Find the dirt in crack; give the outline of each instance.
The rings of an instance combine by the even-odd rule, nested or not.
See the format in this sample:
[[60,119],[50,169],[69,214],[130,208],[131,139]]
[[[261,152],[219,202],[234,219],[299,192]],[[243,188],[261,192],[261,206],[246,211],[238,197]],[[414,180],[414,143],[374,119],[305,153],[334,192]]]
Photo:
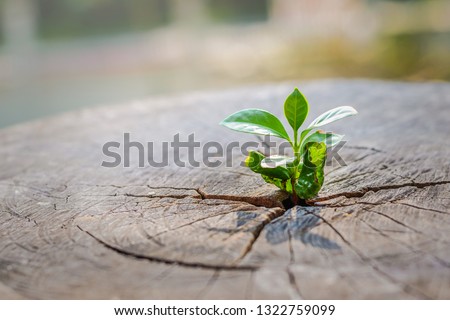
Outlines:
[[294,203],[294,202],[291,195],[284,200],[282,201],[283,207],[284,209],[288,210],[296,206],[305,207],[309,207],[312,206],[305,201],[307,200],[302,199],[298,199],[297,203]]

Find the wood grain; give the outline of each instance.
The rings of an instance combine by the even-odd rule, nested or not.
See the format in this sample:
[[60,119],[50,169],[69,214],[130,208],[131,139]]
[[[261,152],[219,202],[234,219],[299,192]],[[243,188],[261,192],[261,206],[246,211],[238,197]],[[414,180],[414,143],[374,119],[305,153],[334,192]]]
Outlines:
[[[269,85],[138,101],[123,105],[94,108],[7,128],[0,131],[0,298],[7,299],[373,299],[450,299],[450,122],[450,85],[445,83],[404,83],[358,80],[331,80],[315,82]],[[161,153],[160,144],[179,133],[183,142],[193,132],[198,142],[216,141],[225,146],[231,142],[259,141],[256,137],[238,134],[216,125],[227,115],[244,107],[265,108],[281,117],[284,98],[297,85],[311,102],[310,118],[338,105],[354,105],[360,113],[357,117],[330,125],[327,129],[346,134],[347,142],[339,153],[346,166],[334,161],[327,168],[324,190],[306,207],[282,208],[285,195],[239,164],[245,158],[236,148],[232,154],[233,166],[212,168],[205,165],[180,167],[171,162],[164,168],[139,167],[136,149],[130,167],[104,168],[102,146],[109,141],[123,142],[123,133],[129,133],[132,141],[154,142],[156,159]],[[203,160],[202,150],[196,150],[195,159]],[[185,160],[189,155],[182,149],[179,156]]]

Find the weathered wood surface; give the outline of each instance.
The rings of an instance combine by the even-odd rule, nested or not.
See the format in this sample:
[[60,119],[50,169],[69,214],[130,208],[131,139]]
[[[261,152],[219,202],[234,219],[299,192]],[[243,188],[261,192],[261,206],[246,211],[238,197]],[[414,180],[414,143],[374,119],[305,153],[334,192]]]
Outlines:
[[[124,298],[173,299],[220,298],[316,299],[417,298],[450,299],[450,141],[450,85],[443,83],[412,84],[371,81],[343,81],[339,80],[264,86],[135,102],[125,106],[91,109],[0,130],[0,298]],[[345,134],[348,142],[339,153],[348,165],[327,167],[326,184],[314,205],[284,212],[281,202],[283,195],[237,163],[233,168],[181,168],[173,165],[163,168],[139,168],[134,164],[129,168],[103,168],[102,145],[108,141],[122,141],[124,132],[130,132],[132,141],[171,141],[178,132],[184,141],[193,132],[198,141],[216,141],[223,143],[257,138],[232,132],[216,125],[225,116],[243,107],[262,107],[280,115],[283,101],[295,84],[309,97],[312,109],[309,119],[334,106],[352,104],[360,111],[358,117],[337,123],[328,128]],[[244,157],[235,153],[236,161]]]

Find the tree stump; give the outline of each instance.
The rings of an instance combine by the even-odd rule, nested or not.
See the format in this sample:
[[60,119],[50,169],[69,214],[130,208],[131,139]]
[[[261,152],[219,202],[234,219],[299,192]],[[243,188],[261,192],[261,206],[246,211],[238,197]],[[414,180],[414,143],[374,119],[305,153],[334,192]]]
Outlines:
[[[358,80],[333,80],[327,81],[258,86],[218,92],[199,93],[167,98],[156,98],[120,106],[90,109],[11,127],[1,130],[0,185],[0,298],[79,299],[267,299],[450,299],[450,141],[450,85],[445,83],[404,83]],[[326,128],[346,135],[347,144],[338,152],[347,166],[337,164],[327,167],[324,187],[312,205],[285,210],[282,200],[287,196],[239,164],[245,157],[239,152],[233,152],[233,167],[175,166],[138,168],[136,155],[130,167],[104,168],[102,146],[109,141],[123,142],[123,133],[130,133],[131,141],[154,142],[156,152],[163,141],[171,141],[178,132],[182,141],[192,132],[199,142],[216,141],[224,145],[232,141],[259,141],[253,136],[236,133],[217,125],[224,117],[244,107],[264,108],[281,117],[283,101],[296,85],[310,99],[311,111],[308,120],[335,106],[352,105],[360,112],[357,117],[333,124]]]

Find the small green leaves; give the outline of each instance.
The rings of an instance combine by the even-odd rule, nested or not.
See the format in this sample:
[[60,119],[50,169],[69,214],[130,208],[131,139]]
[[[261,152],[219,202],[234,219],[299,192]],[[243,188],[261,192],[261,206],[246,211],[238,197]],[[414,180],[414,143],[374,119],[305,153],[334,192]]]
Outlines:
[[258,152],[254,151],[250,151],[248,156],[245,161],[245,163],[253,172],[261,174],[273,178],[284,180],[288,180],[290,177],[289,171],[283,167],[265,168],[261,166],[261,162],[264,160],[265,156]]
[[274,168],[279,166],[286,167],[291,164],[295,161],[295,157],[291,157],[280,155],[273,155],[268,157],[267,157],[262,160],[261,165],[264,168]]
[[344,118],[347,117],[355,115],[358,113],[353,107],[349,106],[341,106],[343,107],[338,107],[330,110],[324,113],[315,119],[308,127],[309,128],[314,128],[325,125]]
[[284,114],[294,133],[292,141],[280,120],[270,113],[259,109],[247,109],[234,113],[220,123],[233,130],[254,134],[265,135],[273,135],[287,140],[293,148],[294,158],[282,155],[274,155],[266,157],[261,153],[254,151],[250,151],[245,163],[252,171],[261,175],[265,182],[273,184],[285,192],[295,194],[292,198],[295,203],[299,199],[310,199],[316,196],[322,187],[324,180],[324,169],[327,153],[327,147],[332,147],[342,140],[344,136],[319,130],[312,132],[316,128],[344,118],[355,115],[357,111],[352,107],[346,106],[335,108],[324,113],[318,117],[298,136],[298,131],[308,115],[309,107],[307,100],[296,87],[293,92],[288,96],[284,104]]
[[233,130],[247,133],[263,135],[273,135],[290,141],[289,136],[280,120],[272,114],[266,111],[258,109],[244,109],[233,114],[224,119],[220,124]]
[[290,180],[290,172],[286,168],[282,167],[268,168],[263,168],[260,163],[265,159],[264,155],[258,152],[254,151],[250,151],[248,156],[245,161],[246,164],[253,172],[261,174],[261,175],[265,182],[273,184],[282,190],[292,193],[292,187],[290,183],[286,183]]
[[291,186],[290,180],[284,180],[276,178],[268,177],[270,176],[261,175],[265,182],[270,183],[276,186],[280,189],[289,193],[293,193],[292,184]]
[[305,120],[308,114],[309,108],[308,102],[301,92],[296,88],[294,90],[287,98],[284,105],[284,113],[286,118],[296,134],[296,133]]
[[316,196],[322,187],[324,179],[324,170],[323,170],[326,160],[326,155],[327,149],[325,143],[310,142],[305,145],[305,150],[302,169],[299,177],[294,187],[297,196],[302,199],[310,199]]

